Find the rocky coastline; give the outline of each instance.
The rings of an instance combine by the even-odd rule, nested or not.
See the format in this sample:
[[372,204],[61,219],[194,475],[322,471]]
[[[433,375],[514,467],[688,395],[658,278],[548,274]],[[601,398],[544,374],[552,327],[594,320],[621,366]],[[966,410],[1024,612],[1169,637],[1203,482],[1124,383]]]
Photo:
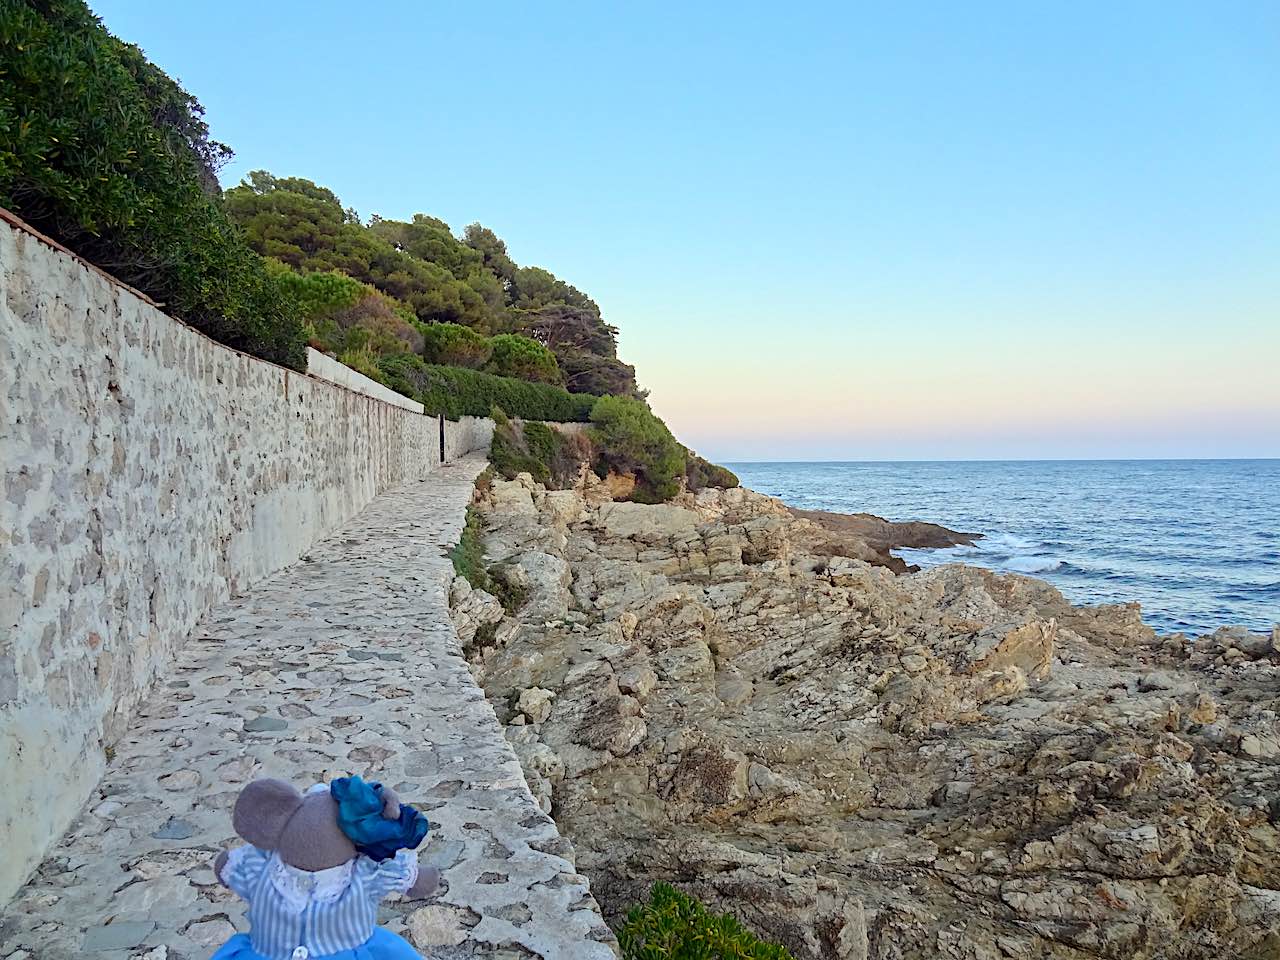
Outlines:
[[816,527],[802,527],[798,530],[804,547],[810,554],[853,557],[877,566],[884,566],[896,573],[918,572],[919,568],[892,554],[895,548],[943,548],[957,546],[971,546],[984,535],[978,533],[968,533],[951,530],[941,525],[920,521],[894,522],[868,513],[844,514],[787,507],[793,517],[809,521]]
[[893,531],[880,520],[801,512],[746,489],[705,490],[657,507],[613,500],[617,487],[586,473],[573,490],[547,490],[526,476],[480,484],[475,501],[490,573],[509,588],[508,604],[458,578],[450,601],[470,663],[518,755],[536,797],[569,838],[602,906],[614,919],[656,880],[670,881],[782,943],[800,960],[928,958],[1274,958],[1280,948],[1280,628],[1267,637],[1232,627],[1198,638],[1155,635],[1135,605],[1073,606],[1043,581],[954,564],[914,574],[888,551],[907,537],[973,537],[929,525]]

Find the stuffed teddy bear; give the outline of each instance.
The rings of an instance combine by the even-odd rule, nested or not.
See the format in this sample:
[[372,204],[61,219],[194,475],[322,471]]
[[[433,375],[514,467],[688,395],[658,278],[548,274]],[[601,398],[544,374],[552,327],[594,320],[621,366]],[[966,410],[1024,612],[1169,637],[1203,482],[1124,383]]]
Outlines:
[[439,881],[438,869],[419,868],[415,849],[429,830],[425,816],[399,800],[391,788],[350,776],[302,792],[279,779],[259,779],[245,786],[235,802],[232,819],[235,832],[250,844],[219,853],[212,864],[217,880],[248,902],[249,934],[234,934],[214,955],[212,960],[422,960],[405,939],[375,925],[379,901],[395,892],[417,899],[431,894]]

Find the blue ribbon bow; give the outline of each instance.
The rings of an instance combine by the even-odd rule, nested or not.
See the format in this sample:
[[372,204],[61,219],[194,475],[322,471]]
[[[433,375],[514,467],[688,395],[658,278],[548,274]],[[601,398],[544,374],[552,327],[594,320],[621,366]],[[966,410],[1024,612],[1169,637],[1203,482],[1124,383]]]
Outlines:
[[377,782],[366,783],[358,776],[335,779],[330,785],[330,792],[338,807],[338,821],[340,829],[352,842],[360,853],[379,862],[393,858],[399,849],[416,849],[427,834],[430,826],[426,817],[410,805],[401,802],[399,819],[388,819],[383,816],[384,803],[381,784]]

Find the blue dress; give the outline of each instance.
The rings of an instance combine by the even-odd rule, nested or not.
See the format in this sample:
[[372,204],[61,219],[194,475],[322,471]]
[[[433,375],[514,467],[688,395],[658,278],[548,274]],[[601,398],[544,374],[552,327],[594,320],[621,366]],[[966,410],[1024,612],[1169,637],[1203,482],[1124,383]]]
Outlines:
[[417,879],[417,853],[404,849],[393,859],[380,862],[361,856],[329,870],[309,872],[286,865],[275,853],[249,846],[232,849],[220,874],[221,881],[248,902],[249,933],[233,935],[210,960],[423,960],[408,942],[397,935],[375,925],[378,903],[391,893],[407,891]]

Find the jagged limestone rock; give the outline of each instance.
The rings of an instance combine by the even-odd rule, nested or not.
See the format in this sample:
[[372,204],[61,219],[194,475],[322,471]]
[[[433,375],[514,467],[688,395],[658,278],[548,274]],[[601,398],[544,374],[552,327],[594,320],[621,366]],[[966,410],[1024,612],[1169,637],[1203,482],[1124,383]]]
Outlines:
[[[786,946],[801,960],[950,960],[1263,957],[1280,939],[1280,813],[1280,655],[1272,638],[1236,628],[1193,640],[1156,637],[1133,603],[1076,608],[1041,580],[953,565],[898,577],[859,546],[749,490],[704,490],[659,507],[609,502],[608,486],[586,478],[579,490],[545,493],[527,483],[497,484],[485,508],[486,540],[498,556],[540,552],[565,561],[574,622],[546,625],[539,610],[518,611],[470,661],[500,716],[513,717],[507,704],[533,686],[555,694],[554,707],[534,731],[520,712],[507,730],[540,802],[554,813],[607,912],[616,918],[657,880],[672,881]],[[537,524],[523,510],[525,494],[543,511]]]

